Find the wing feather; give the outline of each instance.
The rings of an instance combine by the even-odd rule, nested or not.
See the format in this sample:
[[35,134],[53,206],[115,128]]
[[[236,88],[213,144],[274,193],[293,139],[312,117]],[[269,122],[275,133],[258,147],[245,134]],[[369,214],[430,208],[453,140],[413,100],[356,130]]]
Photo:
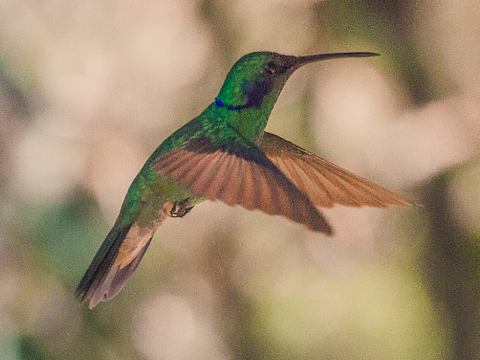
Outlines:
[[307,196],[302,192],[254,145],[245,148],[242,144],[215,146],[204,139],[197,140],[198,146],[187,145],[182,148],[173,150],[156,158],[150,166],[163,177],[170,178],[188,188],[197,196],[212,200],[220,200],[229,205],[240,205],[248,210],[258,209],[268,214],[275,215],[282,215],[294,221],[305,225],[312,230],[331,234],[331,229],[326,220],[313,205]]
[[341,168],[275,135],[265,132],[259,146],[268,158],[303,192],[307,195],[315,206],[324,207],[331,207],[335,204],[357,207],[361,206],[386,207],[390,205],[403,206],[412,205],[411,201],[401,196]]

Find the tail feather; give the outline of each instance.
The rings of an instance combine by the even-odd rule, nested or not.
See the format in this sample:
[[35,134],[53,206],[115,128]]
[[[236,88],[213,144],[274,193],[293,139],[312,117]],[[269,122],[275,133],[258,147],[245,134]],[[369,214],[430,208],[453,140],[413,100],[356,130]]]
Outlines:
[[[109,233],[99,249],[78,286],[76,290],[75,295],[80,301],[82,303],[86,300],[91,299],[97,293],[99,289],[104,288],[104,284],[108,274],[110,273],[115,260],[118,254],[119,249],[129,230],[130,226],[119,228],[115,225]],[[92,306],[92,301],[89,306],[93,308],[96,304]]]
[[107,236],[79,284],[74,295],[82,302],[90,299],[89,306],[90,309],[94,308],[98,303],[102,301],[106,302],[118,294],[126,282],[138,265],[149,245],[151,241],[151,237],[143,247],[135,258],[128,265],[121,267],[115,263],[121,246],[129,231],[131,226],[120,228],[114,226]]
[[94,308],[100,301],[106,302],[117,295],[122,289],[126,282],[137,267],[146,251],[152,239],[151,237],[131,263],[122,268],[118,265],[111,266],[103,281],[100,284],[95,290],[91,296],[89,306],[90,309]]
[[118,218],[116,223],[107,236],[79,284],[76,290],[75,295],[81,303],[89,299],[89,309],[93,308],[100,302],[105,302],[116,296],[121,290],[130,276],[134,272],[146,251],[156,230],[171,212],[173,203],[169,202],[165,202],[159,211],[158,216],[145,226],[139,226],[135,221],[125,226],[118,226],[121,222]]

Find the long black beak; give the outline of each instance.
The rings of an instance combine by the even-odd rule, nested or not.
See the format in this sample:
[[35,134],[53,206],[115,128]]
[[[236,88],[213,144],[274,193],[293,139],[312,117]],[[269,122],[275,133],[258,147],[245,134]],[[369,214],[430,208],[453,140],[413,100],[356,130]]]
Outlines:
[[381,54],[366,52],[350,52],[348,53],[338,53],[322,54],[296,57],[295,65],[293,65],[293,69],[297,69],[309,63],[324,60],[334,59],[338,58],[357,57],[367,57],[378,56]]

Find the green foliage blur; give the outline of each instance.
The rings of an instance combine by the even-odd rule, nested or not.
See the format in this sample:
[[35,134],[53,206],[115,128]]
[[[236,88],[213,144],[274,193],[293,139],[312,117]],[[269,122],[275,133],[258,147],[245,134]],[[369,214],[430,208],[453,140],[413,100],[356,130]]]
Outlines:
[[[478,340],[480,329],[480,168],[478,143],[480,136],[479,24],[480,10],[477,0],[418,2],[279,0],[256,1],[182,0],[107,2],[101,0],[32,2],[21,0],[0,2],[0,360],[111,359],[480,359]],[[409,208],[350,209],[339,206],[324,211],[336,233],[330,239],[283,219],[217,203],[200,203],[184,219],[168,219],[158,231],[141,264],[116,298],[91,310],[78,304],[72,294],[115,219],[128,186],[151,152],[174,130],[200,113],[215,97],[231,65],[245,53],[265,50],[294,55],[350,51],[370,51],[382,54],[379,58],[334,60],[308,66],[292,76],[273,111],[267,130],[278,134],[359,175],[406,196],[420,204]]]

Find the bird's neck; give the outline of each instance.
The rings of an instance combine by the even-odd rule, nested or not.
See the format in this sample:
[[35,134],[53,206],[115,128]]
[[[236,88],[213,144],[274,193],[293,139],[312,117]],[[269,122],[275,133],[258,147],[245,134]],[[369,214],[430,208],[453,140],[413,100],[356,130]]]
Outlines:
[[255,143],[257,143],[261,138],[268,121],[268,119],[275,103],[272,99],[265,98],[259,107],[241,107],[227,106],[217,99],[213,105],[214,109],[220,113],[225,122],[239,134],[245,138]]

